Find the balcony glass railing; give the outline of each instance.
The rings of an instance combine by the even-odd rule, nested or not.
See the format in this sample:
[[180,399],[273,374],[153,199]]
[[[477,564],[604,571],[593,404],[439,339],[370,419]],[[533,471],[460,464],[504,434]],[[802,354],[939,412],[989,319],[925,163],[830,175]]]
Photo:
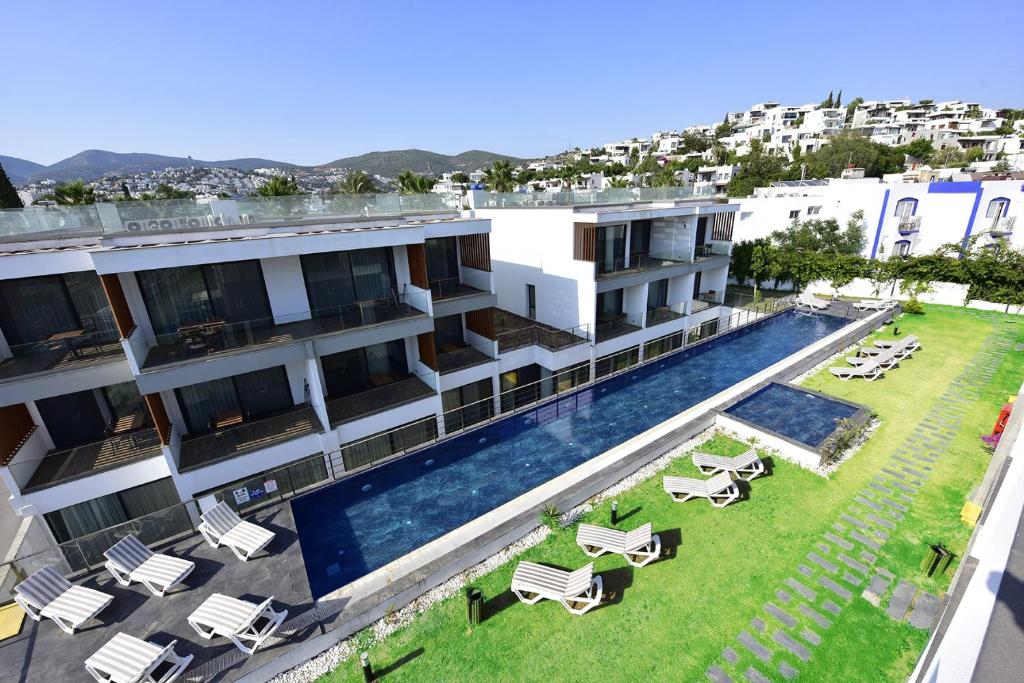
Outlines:
[[608,317],[604,319],[598,320],[595,326],[596,336],[596,341],[601,342],[641,329],[643,325],[643,314],[620,314],[620,315]]
[[689,251],[673,251],[671,252],[647,253],[631,254],[628,259],[623,258],[597,262],[597,278],[603,278],[611,277],[616,275],[647,271],[691,262]]
[[551,351],[557,351],[588,342],[590,337],[589,330],[590,326],[586,324],[560,330],[551,326],[536,324],[528,324],[523,326],[501,332],[496,335],[499,351],[501,353],[532,345],[536,345]]
[[708,244],[696,245],[694,252],[694,259],[710,258],[721,255],[728,255],[728,246],[724,244],[714,243],[706,243]]
[[317,336],[425,315],[429,294],[424,291],[408,291],[377,299],[366,300],[343,306],[309,310],[296,313],[230,323],[219,319],[197,320],[183,323],[176,332],[157,335],[155,345],[150,349],[145,364],[146,368],[248,347],[286,343]]
[[437,352],[437,361],[438,371],[443,374],[478,365],[495,360],[485,353],[469,345],[453,349]]
[[436,391],[415,372],[402,377],[388,375],[386,378],[377,379],[387,383],[368,386],[362,391],[344,396],[328,399],[326,405],[329,420],[332,426],[382,411],[400,405],[421,399],[429,396],[436,395]]
[[149,231],[176,232],[287,222],[366,218],[425,213],[449,213],[461,210],[461,196],[433,193],[413,195],[382,193],[363,195],[324,194],[274,197],[245,197],[237,199],[193,199],[113,202],[81,206],[58,206],[0,210],[0,239],[38,238],[141,233]]
[[123,465],[142,459],[160,455],[160,441],[155,429],[143,427],[130,431],[111,435],[101,440],[58,451],[53,451],[38,459],[12,461],[8,466],[16,481],[22,482],[22,492],[27,492]]
[[81,329],[76,329],[57,333],[42,341],[25,344],[18,344],[9,347],[10,357],[0,360],[0,382],[26,375],[55,370],[71,369],[94,363],[115,360],[123,357],[123,350],[116,330],[88,333]]
[[684,304],[676,304],[650,308],[648,308],[645,319],[645,327],[650,327],[655,325],[685,317],[685,308]]
[[483,194],[475,208],[503,208],[557,206],[582,206],[620,204],[639,202],[671,201],[712,196],[712,188],[681,187],[651,188],[615,188],[603,190],[583,190],[568,192],[539,192],[505,193],[490,192]]
[[251,418],[237,426],[196,435],[186,435],[182,440],[179,458],[179,469],[183,471],[200,467],[228,458],[272,446],[322,431],[322,427],[313,408],[303,405],[274,415]]
[[429,281],[429,287],[432,296],[435,301],[460,297],[487,293],[482,290],[463,283],[457,278],[448,278]]

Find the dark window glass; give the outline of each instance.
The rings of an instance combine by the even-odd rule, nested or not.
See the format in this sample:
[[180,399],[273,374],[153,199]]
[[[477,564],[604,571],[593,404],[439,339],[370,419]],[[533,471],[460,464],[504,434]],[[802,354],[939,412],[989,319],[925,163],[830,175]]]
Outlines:
[[425,245],[428,280],[432,282],[442,280],[457,279],[459,275],[457,246],[455,237],[443,237],[441,238],[433,238],[425,240]]
[[148,411],[134,381],[131,381],[105,387],[102,390],[111,413],[112,421],[116,422],[118,419],[135,415],[140,415],[143,419],[143,423],[148,424],[150,420]]
[[617,318],[622,315],[623,289],[619,289],[597,294],[597,318],[599,322]]
[[342,252],[302,255],[301,260],[309,302],[314,318],[342,314],[356,302],[395,297],[397,290],[397,284],[393,263],[391,248],[375,248]]
[[53,442],[55,449],[61,450],[88,443],[99,441],[105,438],[108,424],[97,401],[97,396],[91,389],[36,401],[36,405]]
[[599,226],[596,232],[597,236],[596,255],[598,273],[605,273],[623,269],[625,253],[625,225],[615,225],[613,226]]
[[667,305],[667,295],[669,282],[667,278],[666,279],[650,282],[648,290],[648,309],[652,309],[662,307]]
[[444,349],[445,346],[464,346],[463,327],[463,323],[461,314],[449,316],[434,319],[435,336],[435,342],[438,349]]
[[282,365],[262,370],[238,375],[233,378],[245,420],[252,420],[285,410],[294,406],[285,369]]
[[328,396],[337,397],[350,395],[362,392],[374,386],[381,386],[404,378],[409,375],[406,357],[404,340],[399,339],[367,347],[323,356],[321,360]]
[[492,399],[493,391],[491,379],[484,379],[477,382],[443,392],[442,399],[446,432],[456,431],[489,418],[493,415],[494,408]]
[[536,320],[536,285],[528,284],[526,285],[527,291],[527,317]]
[[630,243],[630,255],[636,255],[648,254],[650,248],[651,220],[641,220],[631,222]]
[[175,390],[179,406],[190,433],[199,433],[213,428],[218,414],[240,411],[241,407],[231,377],[211,381],[179,388]]
[[[13,346],[41,341],[57,333],[82,328],[59,276],[44,276],[0,281],[0,322],[7,344]],[[16,356],[19,349],[13,349]]]

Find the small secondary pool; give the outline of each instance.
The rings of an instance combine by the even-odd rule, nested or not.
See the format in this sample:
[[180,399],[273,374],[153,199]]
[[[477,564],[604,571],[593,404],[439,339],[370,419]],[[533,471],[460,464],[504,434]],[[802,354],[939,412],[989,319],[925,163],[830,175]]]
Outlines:
[[621,374],[533,409],[517,414],[294,499],[291,506],[312,594],[318,598],[380,567],[602,453],[769,366],[841,328],[846,320],[826,315],[808,317],[788,312]]
[[777,383],[771,383],[723,410],[728,414],[757,426],[762,427],[816,449],[833,433],[839,420],[850,418],[861,409],[857,406],[789,385]]

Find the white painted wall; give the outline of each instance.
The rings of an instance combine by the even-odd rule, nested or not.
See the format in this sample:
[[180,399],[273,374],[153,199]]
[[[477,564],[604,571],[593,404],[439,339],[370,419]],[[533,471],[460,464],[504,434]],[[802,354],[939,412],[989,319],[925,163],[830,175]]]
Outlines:
[[260,262],[271,310],[276,324],[305,320],[310,318],[309,303],[300,258],[296,255],[282,257],[261,259]]

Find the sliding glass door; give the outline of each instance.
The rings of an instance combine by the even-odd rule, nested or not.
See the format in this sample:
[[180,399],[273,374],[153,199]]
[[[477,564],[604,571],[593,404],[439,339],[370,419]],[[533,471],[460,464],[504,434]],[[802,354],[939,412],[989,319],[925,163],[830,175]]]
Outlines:
[[293,407],[293,403],[286,373],[283,365],[266,369],[178,388],[174,392],[190,435],[215,429],[230,421],[235,414],[244,423]]
[[397,284],[391,247],[301,255],[301,261],[310,308],[314,317],[326,317],[345,313],[347,309],[357,302],[391,298],[397,290]]
[[43,341],[57,333],[80,330],[97,341],[115,341],[118,337],[108,302],[97,275],[90,272],[15,279],[0,281],[0,327],[9,346],[15,346]]
[[409,374],[404,340],[399,339],[366,347],[324,356],[321,359],[327,393],[332,398],[353,395],[376,386],[383,386],[405,378]]

